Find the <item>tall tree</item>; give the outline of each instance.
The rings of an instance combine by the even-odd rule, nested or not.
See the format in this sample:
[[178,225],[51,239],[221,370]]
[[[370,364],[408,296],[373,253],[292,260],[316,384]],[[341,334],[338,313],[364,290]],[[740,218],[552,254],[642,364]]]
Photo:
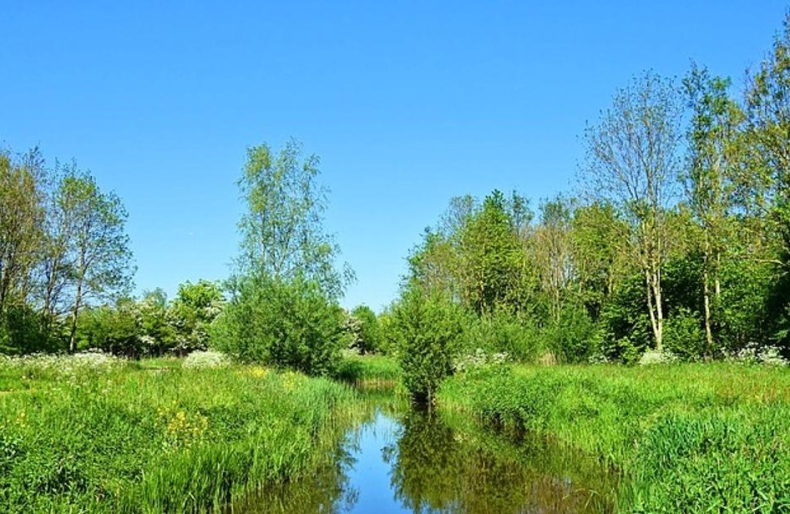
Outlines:
[[581,205],[575,209],[571,229],[573,260],[578,273],[577,285],[579,289],[579,293],[589,313],[594,320],[598,319],[604,306],[615,293],[620,284],[630,272],[627,246],[629,235],[629,228],[625,221],[620,217],[612,204],[604,202],[594,202],[587,205]]
[[703,313],[707,352],[710,357],[714,348],[713,311],[720,305],[722,259],[728,244],[728,235],[731,229],[732,200],[735,188],[735,178],[740,160],[740,129],[745,117],[737,103],[728,96],[729,80],[711,76],[706,69],[694,66],[683,82],[692,116],[688,137],[689,149],[686,171],[683,176],[685,195],[691,214],[701,230],[701,239],[697,244],[702,256],[702,281]]
[[462,229],[460,235],[460,244],[462,264],[463,297],[467,305],[479,314],[490,313],[499,305],[510,304],[518,284],[523,255],[513,221],[507,211],[507,203],[503,194],[496,190],[485,198],[480,209],[472,215]]
[[247,210],[240,223],[243,239],[241,256],[238,262],[242,274],[267,276],[276,280],[290,280],[298,277],[318,283],[326,294],[333,298],[340,296],[345,286],[353,276],[347,266],[341,273],[336,269],[334,261],[340,249],[323,229],[323,215],[326,209],[327,189],[317,182],[319,171],[319,157],[313,154],[302,159],[302,145],[291,138],[277,154],[265,143],[247,149],[247,158],[239,184]]
[[[747,94],[747,106],[749,141],[752,145],[750,171],[762,179],[762,184],[766,186],[767,191],[756,191],[767,196],[768,217],[772,220],[784,243],[784,261],[790,263],[790,143],[790,62],[790,10],[784,21],[783,31],[776,37],[772,50],[762,63],[752,79]],[[763,201],[763,195],[752,192],[751,196],[758,201]]]
[[541,277],[542,289],[548,295],[550,316],[555,324],[560,322],[563,301],[576,276],[576,272],[573,260],[571,225],[574,205],[572,201],[565,198],[560,195],[553,200],[543,202],[540,207],[541,220],[534,234],[535,257]]
[[633,248],[644,277],[648,310],[656,348],[662,351],[664,316],[662,301],[661,273],[666,257],[666,213],[674,197],[679,166],[678,152],[681,139],[680,123],[682,112],[678,99],[678,91],[671,81],[648,72],[617,92],[610,107],[602,113],[597,124],[588,126],[585,132],[587,148],[587,175],[595,192],[616,205],[625,215],[631,227]]
[[14,162],[9,154],[0,152],[0,315],[9,301],[27,302],[31,286],[31,274],[39,261],[44,215],[41,177],[43,162],[37,149],[34,149],[19,162]]
[[76,333],[80,310],[92,300],[107,300],[116,297],[127,289],[131,281],[131,255],[128,245],[128,237],[124,230],[127,214],[119,198],[113,193],[101,192],[91,174],[75,172],[66,174],[62,179],[58,193],[58,201],[69,214],[68,218],[70,226],[66,231],[71,239],[68,259],[72,266],[69,287],[71,298],[69,342],[70,352],[76,349]]

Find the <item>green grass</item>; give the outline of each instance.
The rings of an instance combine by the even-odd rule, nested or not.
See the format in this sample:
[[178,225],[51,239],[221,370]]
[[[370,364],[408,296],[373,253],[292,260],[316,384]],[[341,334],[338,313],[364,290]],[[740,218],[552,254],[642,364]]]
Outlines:
[[494,425],[506,430],[541,433],[599,459],[617,469],[623,478],[618,496],[620,510],[630,512],[782,512],[790,510],[790,369],[730,364],[692,364],[630,368],[608,366],[523,367],[456,376],[444,384],[439,396],[440,407],[472,414],[485,425]]
[[380,355],[367,355],[363,356],[355,355],[351,355],[343,358],[336,376],[337,379],[350,383],[361,385],[374,385],[378,384],[394,386],[401,378],[401,370],[396,360],[392,357]]
[[169,365],[166,370],[150,370],[150,365],[128,364],[70,366],[66,357],[43,365],[32,362],[11,365],[0,360],[0,443],[0,512],[172,512],[216,508],[267,484],[308,473],[340,439],[344,430],[360,412],[355,394],[350,388],[324,379],[312,379],[296,373],[276,373],[261,367],[236,366],[189,370]]

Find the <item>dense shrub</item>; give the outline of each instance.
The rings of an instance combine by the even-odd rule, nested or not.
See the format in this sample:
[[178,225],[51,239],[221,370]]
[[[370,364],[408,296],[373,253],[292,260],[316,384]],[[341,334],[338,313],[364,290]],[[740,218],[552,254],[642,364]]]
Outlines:
[[666,320],[664,331],[664,343],[667,350],[685,360],[697,360],[704,356],[707,351],[705,334],[702,321],[697,313],[693,313],[687,309],[680,309],[673,316]]
[[347,319],[347,329],[350,335],[350,347],[363,355],[367,353],[375,353],[381,351],[381,331],[376,314],[367,305],[360,305],[351,312]]
[[0,353],[15,355],[40,352],[51,352],[65,349],[65,341],[57,335],[57,323],[52,324],[50,319],[36,311],[30,305],[10,305],[0,315]]
[[283,368],[290,368],[312,375],[328,375],[334,373],[340,361],[340,352],[344,344],[344,314],[341,308],[329,300],[316,283],[301,280],[285,281],[266,278],[250,278],[242,281],[215,326],[213,347],[243,362],[257,362]]
[[466,325],[463,348],[466,353],[476,352],[478,348],[490,353],[506,353],[509,359],[520,362],[533,362],[545,347],[535,327],[526,320],[517,317],[511,313],[504,310],[497,310],[493,313],[481,316],[469,316],[464,320]]
[[398,304],[394,307],[388,335],[392,339],[397,350],[397,357],[402,368],[404,385],[416,402],[429,404],[433,402],[440,383],[453,372],[453,362],[459,350],[464,321],[464,313],[461,308],[444,297],[436,294],[427,295],[416,288],[404,293]]

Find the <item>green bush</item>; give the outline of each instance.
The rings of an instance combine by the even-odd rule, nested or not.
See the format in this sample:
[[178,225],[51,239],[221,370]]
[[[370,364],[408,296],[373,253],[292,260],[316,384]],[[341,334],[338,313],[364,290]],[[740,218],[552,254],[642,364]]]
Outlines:
[[466,325],[463,350],[467,353],[471,353],[481,349],[489,353],[506,353],[509,360],[521,362],[533,362],[538,356],[541,350],[545,349],[537,330],[529,323],[504,310],[497,310],[491,314],[475,317],[470,316],[466,320]]
[[262,278],[244,280],[214,325],[213,347],[243,362],[259,362],[282,368],[290,368],[311,375],[329,375],[335,372],[340,360],[340,352],[344,344],[344,314],[341,308],[329,300],[316,283],[299,280],[287,281]]
[[682,308],[665,321],[664,341],[666,348],[674,354],[685,360],[697,360],[704,356],[706,352],[706,341],[701,319],[698,314]]
[[381,351],[381,331],[376,314],[367,305],[360,305],[351,312],[348,318],[347,323],[351,338],[350,347],[356,350],[362,355],[369,353],[375,353]]
[[598,350],[597,342],[594,337],[595,325],[584,307],[570,302],[561,309],[559,322],[545,330],[546,346],[563,362],[587,362],[592,355]]
[[453,362],[461,345],[465,314],[460,307],[442,296],[434,294],[427,295],[415,288],[405,292],[399,302],[394,308],[389,326],[390,335],[397,349],[397,355],[403,374],[403,384],[417,403],[433,403],[439,384],[453,372]]
[[65,342],[57,336],[57,324],[51,326],[48,318],[36,311],[30,305],[10,305],[0,315],[0,354],[8,354],[12,355],[45,352],[52,352],[65,349]]

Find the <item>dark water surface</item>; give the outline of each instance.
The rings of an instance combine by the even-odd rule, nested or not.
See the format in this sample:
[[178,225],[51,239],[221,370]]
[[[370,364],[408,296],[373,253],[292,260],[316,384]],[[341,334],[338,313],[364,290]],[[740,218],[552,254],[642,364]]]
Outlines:
[[234,512],[270,513],[445,513],[531,513],[610,512],[614,510],[612,502],[617,486],[617,479],[597,463],[574,452],[535,438],[514,439],[481,429],[461,416],[448,417],[419,411],[398,412],[376,406],[367,421],[347,433],[344,441],[324,466],[308,477],[267,489],[231,507]]

